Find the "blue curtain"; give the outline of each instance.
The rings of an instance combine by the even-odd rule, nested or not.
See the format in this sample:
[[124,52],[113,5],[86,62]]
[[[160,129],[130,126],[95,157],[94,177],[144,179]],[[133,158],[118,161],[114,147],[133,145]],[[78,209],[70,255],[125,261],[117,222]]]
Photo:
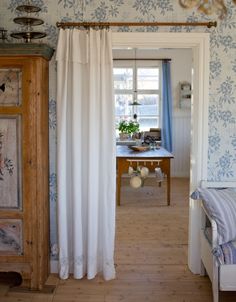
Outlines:
[[162,80],[163,78],[162,85],[162,146],[167,150],[172,153],[172,100],[171,81],[170,62],[168,61],[163,60],[162,63]]

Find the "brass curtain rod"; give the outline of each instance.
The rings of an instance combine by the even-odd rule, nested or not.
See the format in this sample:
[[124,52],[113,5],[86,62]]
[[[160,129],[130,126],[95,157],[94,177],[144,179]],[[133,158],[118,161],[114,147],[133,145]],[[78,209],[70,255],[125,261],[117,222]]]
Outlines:
[[137,22],[87,22],[58,22],[57,21],[56,26],[60,28],[71,27],[81,27],[79,26],[86,27],[100,27],[129,26],[139,26],[137,27],[144,26],[205,26],[209,28],[218,26],[216,21],[211,21],[209,22],[141,22],[143,23]]
[[173,59],[169,58],[162,58],[164,59],[160,58],[115,58],[112,60],[117,61],[128,61],[126,60],[133,61],[140,61],[138,60],[143,61],[170,61]]

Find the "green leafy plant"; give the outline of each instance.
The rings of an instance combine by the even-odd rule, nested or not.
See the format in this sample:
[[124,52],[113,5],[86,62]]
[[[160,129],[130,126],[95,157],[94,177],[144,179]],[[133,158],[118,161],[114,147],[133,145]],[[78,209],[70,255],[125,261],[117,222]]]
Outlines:
[[119,132],[123,133],[132,134],[138,132],[139,132],[139,123],[135,121],[131,120],[127,121],[128,120],[123,120],[119,122],[118,128]]

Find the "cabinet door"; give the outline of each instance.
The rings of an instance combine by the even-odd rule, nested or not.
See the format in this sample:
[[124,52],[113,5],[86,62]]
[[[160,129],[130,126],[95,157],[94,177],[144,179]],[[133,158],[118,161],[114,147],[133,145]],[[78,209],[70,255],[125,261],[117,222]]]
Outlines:
[[29,134],[28,120],[30,116],[29,106],[27,97],[28,89],[27,81],[29,76],[30,66],[26,59],[19,60],[14,59],[0,58],[0,270],[2,262],[28,262],[30,255],[30,245],[31,239],[29,222],[31,214],[31,209],[29,199],[26,195],[28,191],[26,175],[28,167],[27,160],[28,156],[26,146],[27,138]]

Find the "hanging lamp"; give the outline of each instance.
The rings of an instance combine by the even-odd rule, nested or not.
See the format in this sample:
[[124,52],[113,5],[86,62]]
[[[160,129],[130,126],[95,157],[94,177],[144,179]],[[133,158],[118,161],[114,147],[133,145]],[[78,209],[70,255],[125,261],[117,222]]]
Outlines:
[[[227,8],[224,0],[179,0],[179,4],[185,9],[187,9],[197,7],[198,10],[202,13],[208,15],[215,13],[220,16],[218,17],[221,19],[223,19],[227,14]],[[236,4],[236,0],[232,0],[233,3]]]
[[[137,106],[142,105],[138,102],[137,97],[137,89],[136,80],[134,84],[134,89],[133,94],[134,92],[133,102],[128,105],[133,106],[133,117],[136,122],[137,118]],[[137,76],[137,71],[136,56],[136,47],[134,50],[134,55],[135,71],[135,72]]]

